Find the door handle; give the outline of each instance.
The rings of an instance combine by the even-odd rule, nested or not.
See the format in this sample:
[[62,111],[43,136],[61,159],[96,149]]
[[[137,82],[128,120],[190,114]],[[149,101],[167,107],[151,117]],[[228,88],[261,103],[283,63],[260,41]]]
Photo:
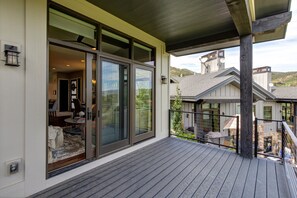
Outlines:
[[87,108],[87,117],[86,115],[87,120],[92,120],[92,111],[91,113],[90,108]]

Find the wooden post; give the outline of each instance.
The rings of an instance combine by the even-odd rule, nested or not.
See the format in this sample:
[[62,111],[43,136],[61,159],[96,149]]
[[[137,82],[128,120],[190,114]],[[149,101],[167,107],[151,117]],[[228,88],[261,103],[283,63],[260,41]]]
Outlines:
[[253,43],[252,38],[253,40],[252,34],[247,35],[240,37],[240,102],[241,122],[240,130],[241,128],[240,139],[240,152],[241,156],[249,158],[253,158],[253,150],[252,146],[253,140],[253,131],[252,108],[253,103],[252,86],[252,52],[253,54],[252,48]]

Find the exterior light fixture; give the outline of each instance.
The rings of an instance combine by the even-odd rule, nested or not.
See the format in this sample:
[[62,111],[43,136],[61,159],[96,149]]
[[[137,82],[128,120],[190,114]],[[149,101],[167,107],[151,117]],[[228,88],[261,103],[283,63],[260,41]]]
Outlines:
[[4,51],[6,59],[5,60],[5,65],[10,66],[18,66],[16,67],[20,66],[19,64],[19,60],[18,60],[20,52],[17,51],[17,46],[9,45],[5,44],[4,49],[5,49]]
[[167,77],[165,75],[161,75],[161,80],[162,84],[167,84]]

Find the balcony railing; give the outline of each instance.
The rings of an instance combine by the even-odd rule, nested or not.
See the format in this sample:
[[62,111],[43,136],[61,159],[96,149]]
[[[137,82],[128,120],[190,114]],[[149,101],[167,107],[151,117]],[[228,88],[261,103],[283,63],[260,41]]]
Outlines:
[[264,157],[271,160],[279,161],[285,165],[285,171],[291,195],[294,198],[297,194],[297,176],[296,178],[297,171],[296,167],[297,163],[297,139],[295,135],[292,130],[292,126],[289,126],[285,121],[275,120],[269,120],[259,119],[255,118],[255,136],[254,149],[255,157]]
[[181,138],[199,142],[202,143],[216,145],[220,147],[232,150],[238,153],[239,149],[239,116],[235,116],[221,115],[217,114],[213,111],[207,111],[211,113],[202,113],[182,111],[169,110],[169,136],[175,136]]

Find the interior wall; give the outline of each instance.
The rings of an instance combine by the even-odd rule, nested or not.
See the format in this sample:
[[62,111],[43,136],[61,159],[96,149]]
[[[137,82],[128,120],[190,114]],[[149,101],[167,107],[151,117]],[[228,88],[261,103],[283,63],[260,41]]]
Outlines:
[[57,100],[58,86],[57,72],[50,72],[49,77],[48,93],[48,99],[51,100]]
[[[25,49],[25,33],[24,29],[25,23],[25,4],[23,0],[0,0],[0,60],[0,120],[0,197],[6,194],[11,195],[12,191],[13,191],[15,195],[23,195],[24,168],[23,164],[25,155],[24,150],[25,106],[25,71],[24,56],[26,52]],[[16,45],[21,53],[20,54],[20,67],[5,66],[4,57],[4,50],[3,48],[4,44]],[[6,163],[16,159],[21,159],[21,170],[19,173],[9,176]],[[17,189],[7,189],[10,187],[19,185]]]

